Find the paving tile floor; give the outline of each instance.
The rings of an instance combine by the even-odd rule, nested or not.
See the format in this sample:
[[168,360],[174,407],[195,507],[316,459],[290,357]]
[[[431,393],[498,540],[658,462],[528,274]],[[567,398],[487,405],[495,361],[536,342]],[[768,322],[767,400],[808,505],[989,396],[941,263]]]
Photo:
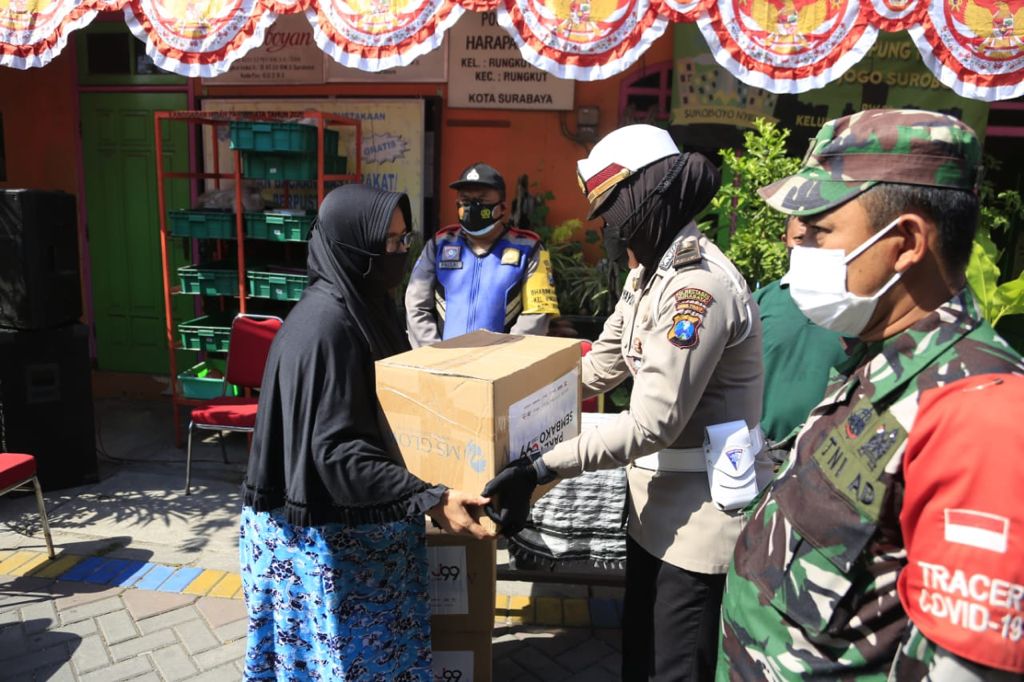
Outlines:
[[[100,445],[104,452],[98,483],[45,493],[58,559],[47,562],[32,495],[0,497],[0,680],[100,680],[166,680],[215,681],[240,679],[246,623],[237,583],[238,486],[245,463],[245,438],[229,439],[229,464],[222,463],[216,443],[197,446],[193,472],[195,487],[191,496],[183,496],[184,453],[173,445],[169,406],[165,401],[97,400]],[[618,679],[620,649],[617,619],[621,589],[501,580],[492,641],[493,679],[500,682],[585,680],[589,682]]]

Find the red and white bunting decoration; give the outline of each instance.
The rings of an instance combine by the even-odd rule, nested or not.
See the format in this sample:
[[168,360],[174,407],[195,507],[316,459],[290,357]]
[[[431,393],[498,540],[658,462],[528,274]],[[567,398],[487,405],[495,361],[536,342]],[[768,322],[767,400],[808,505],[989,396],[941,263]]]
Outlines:
[[1024,0],[953,0],[931,5],[922,22],[909,29],[910,34],[928,67],[938,79],[963,97],[990,101],[1014,98],[1024,95]]
[[668,20],[658,16],[648,0],[532,0],[513,0],[499,7],[497,13],[498,24],[511,34],[526,61],[560,78],[588,81],[603,79],[619,73],[632,65],[667,28]]
[[113,0],[109,2],[98,0],[8,0],[0,0],[0,66],[24,69],[43,66],[60,54],[66,45],[68,36],[73,31],[88,25],[100,11],[119,10],[128,0]]
[[263,43],[265,30],[278,18],[257,0],[207,0],[201,3],[194,0],[133,0],[125,9],[126,22],[135,36],[146,43],[146,52],[160,68],[182,75],[196,77],[213,77],[228,70],[234,61]]
[[341,64],[370,72],[404,66],[441,45],[445,32],[467,11],[496,11],[499,24],[514,39],[526,61],[561,78],[584,80],[605,79],[630,67],[665,30],[670,22],[697,22],[714,58],[741,81],[777,93],[796,93],[823,86],[835,80],[867,53],[880,31],[908,30],[927,65],[940,81],[965,97],[990,101],[1024,96],[1024,0],[129,0],[0,0],[0,65],[22,69],[45,65],[63,50],[69,33],[90,23],[98,11],[123,9],[128,23],[159,67],[184,75],[210,77],[226,71],[232,62],[263,41],[264,32],[280,14],[305,12],[319,46]]
[[455,23],[465,10],[449,0],[408,0],[400,4],[394,0],[318,0],[305,12],[313,28],[317,45],[343,66],[374,72],[408,65],[418,57],[435,49],[441,45],[445,31]]
[[710,6],[697,22],[716,60],[744,83],[778,93],[799,93],[826,85],[862,59],[875,42],[878,30],[867,23],[861,3],[854,0],[721,0]]

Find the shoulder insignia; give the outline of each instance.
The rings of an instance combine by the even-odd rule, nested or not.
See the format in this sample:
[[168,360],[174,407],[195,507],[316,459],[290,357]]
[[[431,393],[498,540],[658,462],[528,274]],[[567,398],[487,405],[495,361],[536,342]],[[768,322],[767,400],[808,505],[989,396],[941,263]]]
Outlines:
[[700,262],[703,257],[700,250],[698,240],[691,237],[686,239],[680,244],[675,253],[672,262],[672,268],[679,269]]
[[675,346],[682,349],[688,349],[697,347],[699,343],[699,331],[708,309],[714,303],[714,298],[708,292],[697,288],[688,287],[677,290],[673,295],[675,302],[675,313],[673,317],[673,324],[668,333],[668,340]]
[[500,261],[502,265],[510,265],[515,266],[519,265],[521,256],[519,250],[513,247],[507,247],[502,252]]

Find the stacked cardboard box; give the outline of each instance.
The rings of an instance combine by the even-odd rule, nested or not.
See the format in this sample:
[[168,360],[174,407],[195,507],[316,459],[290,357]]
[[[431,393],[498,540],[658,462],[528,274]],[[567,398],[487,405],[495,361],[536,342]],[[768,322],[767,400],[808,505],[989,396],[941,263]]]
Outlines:
[[[580,432],[580,348],[575,340],[476,332],[382,360],[376,364],[377,395],[407,468],[422,480],[477,494],[494,475],[517,457],[545,451]],[[491,678],[491,641],[495,606],[496,543],[428,532],[427,542],[431,575],[432,633],[435,679],[465,682],[488,682]],[[485,519],[482,523],[494,529],[493,523]]]
[[434,678],[438,680],[459,680],[463,682],[486,682],[491,679],[491,642],[494,619],[496,572],[496,542],[443,534],[436,531],[429,531],[427,537],[428,564],[430,577],[431,620]]

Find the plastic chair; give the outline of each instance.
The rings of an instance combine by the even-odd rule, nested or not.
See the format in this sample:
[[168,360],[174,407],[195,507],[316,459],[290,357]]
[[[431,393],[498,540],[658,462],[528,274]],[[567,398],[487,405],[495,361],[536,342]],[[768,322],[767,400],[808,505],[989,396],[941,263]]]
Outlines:
[[0,452],[0,496],[31,484],[34,489],[39,512],[41,517],[43,532],[49,558],[53,559],[55,555],[41,488],[38,480],[35,456],[26,454]]
[[[228,384],[251,389],[259,388],[273,338],[284,322],[281,318],[273,316],[238,314],[232,322],[224,384],[225,392]],[[194,429],[251,433],[254,429],[258,399],[254,396],[231,397],[226,396],[208,401],[192,410],[188,431],[185,494],[190,495],[192,440]],[[227,462],[226,452],[221,440],[222,455]]]

